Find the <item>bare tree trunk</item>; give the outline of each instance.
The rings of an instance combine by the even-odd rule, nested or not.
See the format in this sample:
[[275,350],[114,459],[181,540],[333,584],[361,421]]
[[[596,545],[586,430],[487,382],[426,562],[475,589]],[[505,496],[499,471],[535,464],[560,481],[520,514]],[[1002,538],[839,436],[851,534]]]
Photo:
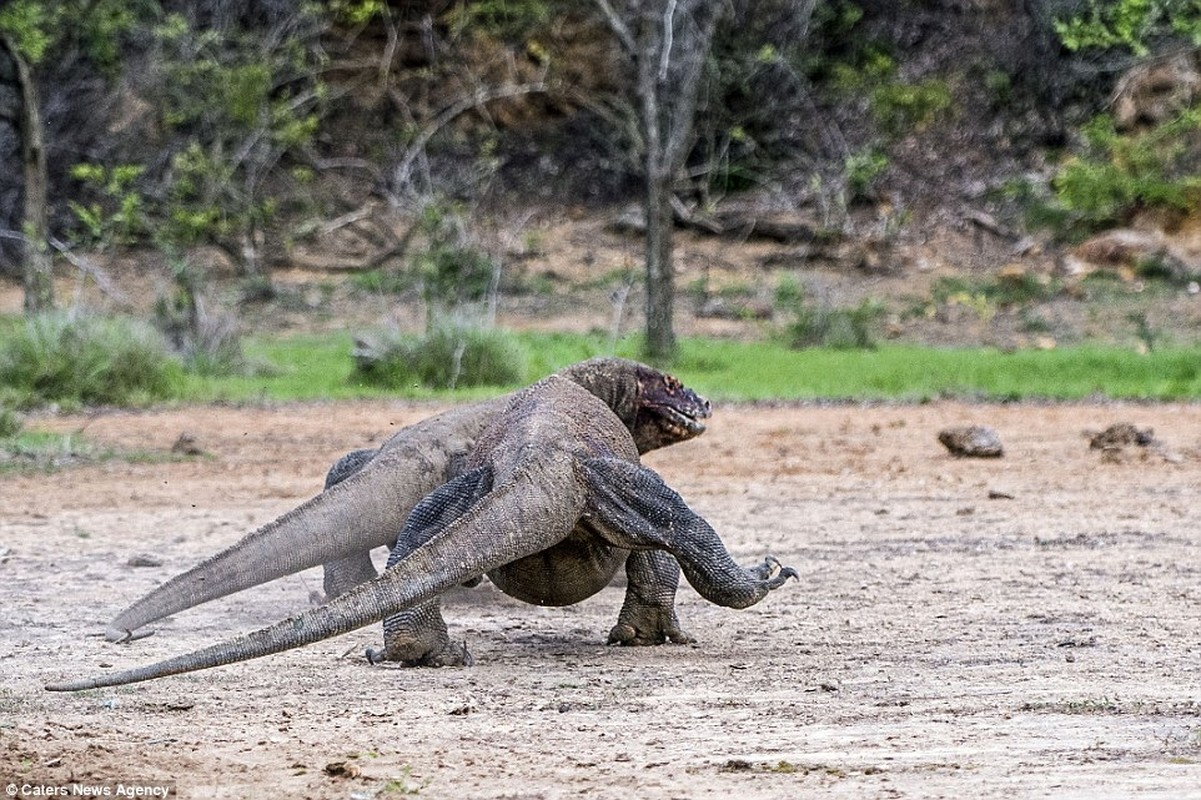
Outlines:
[[52,275],[52,264],[48,243],[47,201],[48,177],[36,91],[27,66],[20,54],[7,37],[0,37],[0,57],[7,56],[15,67],[16,81],[20,93],[19,128],[21,139],[21,157],[23,172],[23,199],[22,232],[24,240],[23,272],[24,308],[28,314],[52,309],[54,305],[54,291]]
[[709,56],[713,35],[726,5],[705,0],[633,0],[624,7],[624,16],[606,0],[596,0],[622,45],[637,68],[640,126],[646,207],[646,355],[651,362],[668,363],[675,357],[672,200],[675,177],[680,173],[692,143],[695,111],[704,65]]
[[671,205],[672,183],[670,176],[652,175],[648,169],[646,184],[646,233],[645,248],[646,270],[646,356],[653,362],[667,364],[674,358],[677,344],[674,329],[673,218]]
[[656,2],[644,2],[639,20],[637,45],[638,87],[641,103],[646,226],[645,251],[646,281],[646,355],[652,362],[669,363],[675,355],[676,343],[674,328],[673,224],[671,204],[673,170],[668,160],[667,139],[671,122],[664,110],[663,84],[658,54],[665,48],[665,25]]

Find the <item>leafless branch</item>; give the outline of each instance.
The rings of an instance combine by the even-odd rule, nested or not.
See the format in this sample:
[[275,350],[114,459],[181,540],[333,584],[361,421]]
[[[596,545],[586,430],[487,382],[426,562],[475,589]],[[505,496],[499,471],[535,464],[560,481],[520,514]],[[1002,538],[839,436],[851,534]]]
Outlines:
[[633,55],[636,51],[636,44],[632,33],[629,28],[613,8],[607,0],[595,0],[622,46],[629,55]]
[[547,84],[543,81],[496,87],[480,87],[469,95],[451,104],[438,114],[421,129],[407,148],[393,171],[391,192],[398,195],[401,188],[409,183],[414,162],[424,151],[431,138],[461,114],[495,100],[505,98],[543,92],[547,91]]

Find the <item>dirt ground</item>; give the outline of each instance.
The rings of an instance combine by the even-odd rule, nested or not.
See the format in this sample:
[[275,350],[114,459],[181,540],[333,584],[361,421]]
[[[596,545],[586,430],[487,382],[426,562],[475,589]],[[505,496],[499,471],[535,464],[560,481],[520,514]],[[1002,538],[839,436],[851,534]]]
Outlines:
[[[802,576],[746,612],[713,607],[683,586],[679,614],[698,645],[623,649],[602,644],[623,596],[616,586],[575,607],[541,610],[506,598],[489,586],[457,591],[446,604],[453,635],[467,638],[477,665],[464,669],[412,670],[369,666],[361,655],[379,636],[377,626],[267,659],[115,689],[60,696],[41,690],[46,681],[149,662],[265,625],[305,606],[321,581],[317,569],[202,606],[158,624],[155,636],[123,646],[96,637],[110,617],[145,592],[315,493],[331,460],[437,409],[428,405],[362,402],[261,408],[190,408],[34,419],[30,427],[83,432],[94,443],[155,456],[141,461],[118,459],[50,474],[0,477],[0,579],[5,587],[0,626],[0,783],[22,796],[75,782],[116,792],[168,782],[183,797],[679,798],[878,797],[1201,797],[1201,540],[1197,505],[1201,476],[1201,405],[720,407],[706,436],[646,459],[720,532],[737,559],[750,563],[772,552]],[[944,425],[992,424],[1007,446],[1000,460],[954,459],[936,441]],[[1123,421],[1154,428],[1160,446],[1091,451],[1083,432]],[[170,447],[186,430],[207,455],[171,458]],[[130,566],[143,553],[160,566]]]

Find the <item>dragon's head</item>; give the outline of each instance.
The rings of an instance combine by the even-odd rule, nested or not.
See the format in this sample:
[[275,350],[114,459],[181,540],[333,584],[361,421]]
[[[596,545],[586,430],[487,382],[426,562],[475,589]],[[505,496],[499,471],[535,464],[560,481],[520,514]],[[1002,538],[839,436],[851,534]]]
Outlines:
[[707,430],[704,420],[711,416],[711,403],[673,376],[639,364],[640,369],[635,370],[638,384],[637,411],[631,432],[640,453],[695,438]]
[[706,430],[705,421],[711,414],[711,403],[673,377],[642,363],[616,358],[597,358],[564,369],[560,374],[583,386],[607,403],[628,427],[640,453],[695,438]]

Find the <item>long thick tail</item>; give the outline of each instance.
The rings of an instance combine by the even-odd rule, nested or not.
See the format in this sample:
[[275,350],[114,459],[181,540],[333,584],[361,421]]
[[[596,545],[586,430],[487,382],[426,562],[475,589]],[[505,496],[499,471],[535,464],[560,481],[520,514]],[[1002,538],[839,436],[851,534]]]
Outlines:
[[48,691],[75,691],[131,683],[233,663],[287,650],[357,629],[415,605],[511,561],[537,552],[567,537],[578,516],[578,509],[564,509],[562,502],[541,489],[523,482],[498,488],[449,526],[425,541],[406,558],[375,579],[325,604],[248,635],[151,665],[87,679],[48,684]]
[[444,479],[444,473],[430,469],[425,471],[382,453],[376,460],[351,478],[334,486],[187,571],[163,583],[125,610],[110,623],[106,635],[110,641],[124,641],[137,629],[153,621],[200,604],[317,565],[388,543],[401,530],[410,508]]
[[402,528],[408,513],[423,497],[445,481],[452,459],[466,451],[485,424],[506,401],[499,399],[448,411],[408,427],[388,441],[371,461],[358,472],[186,572],[167,581],[130,606],[111,622],[105,635],[111,641],[125,641],[137,629],[153,621],[200,604],[296,572],[389,543]]

